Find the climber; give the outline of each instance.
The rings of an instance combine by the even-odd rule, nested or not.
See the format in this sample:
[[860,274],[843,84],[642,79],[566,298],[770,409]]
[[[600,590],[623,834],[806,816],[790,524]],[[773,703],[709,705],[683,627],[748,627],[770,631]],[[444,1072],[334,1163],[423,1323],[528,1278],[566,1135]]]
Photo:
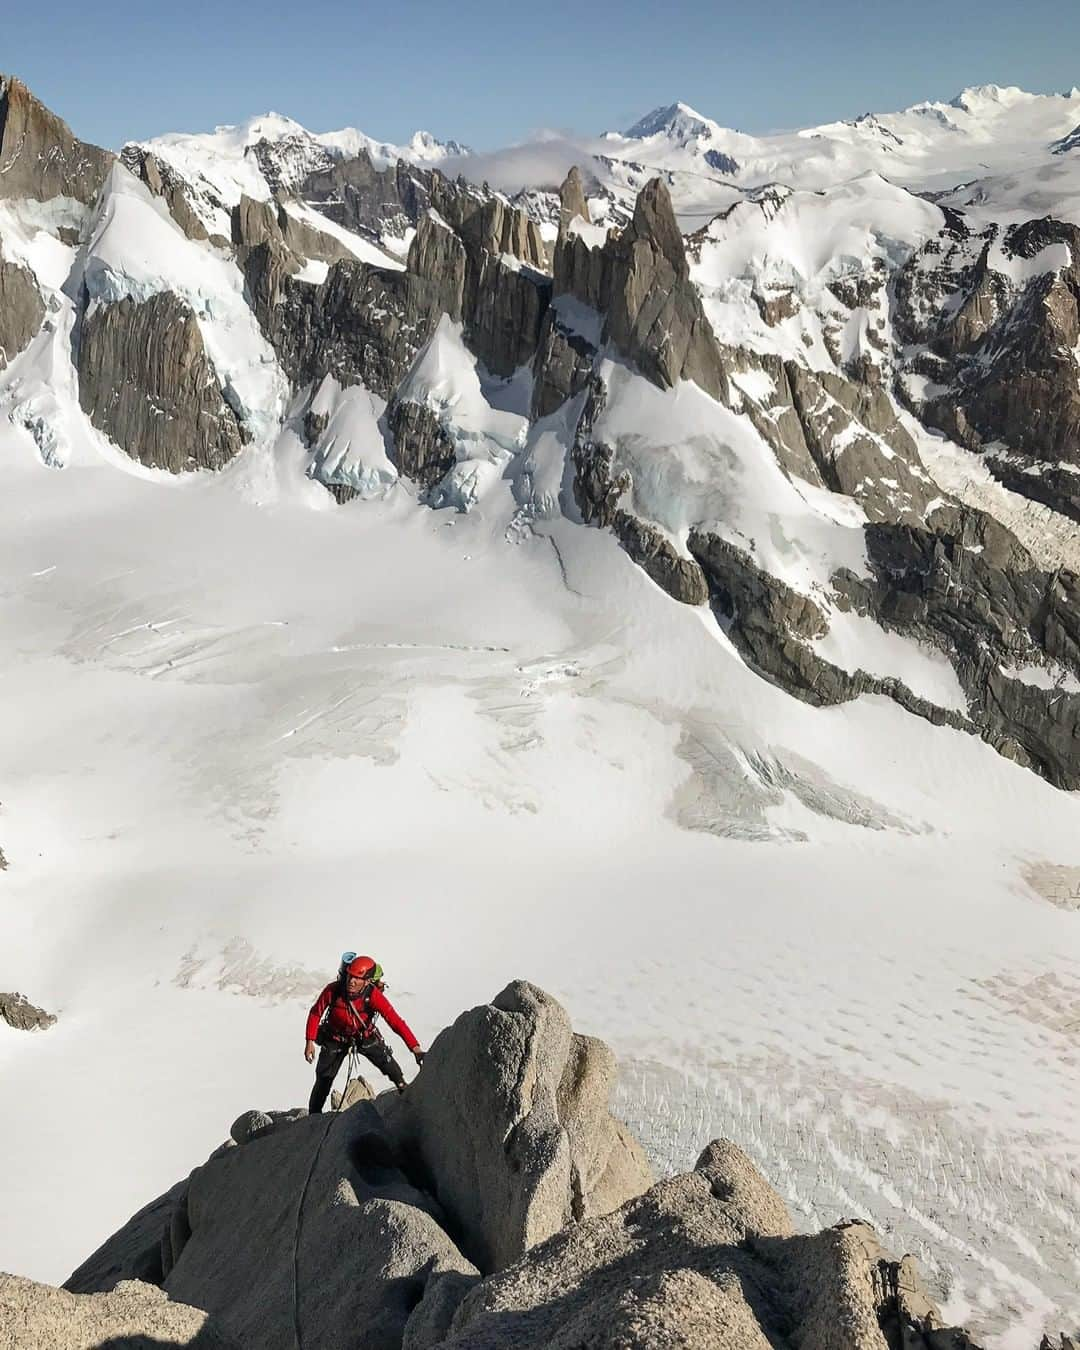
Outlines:
[[314,1060],[316,1043],[321,1047],[309,1107],[311,1115],[321,1112],[337,1072],[353,1047],[392,1080],[399,1092],[405,1091],[405,1079],[400,1067],[375,1025],[379,1014],[403,1040],[420,1065],[425,1055],[410,1028],[396,1011],[384,993],[381,969],[371,957],[350,953],[344,955],[337,980],[327,985],[309,1012],[306,1027],[305,1058],[309,1064]]

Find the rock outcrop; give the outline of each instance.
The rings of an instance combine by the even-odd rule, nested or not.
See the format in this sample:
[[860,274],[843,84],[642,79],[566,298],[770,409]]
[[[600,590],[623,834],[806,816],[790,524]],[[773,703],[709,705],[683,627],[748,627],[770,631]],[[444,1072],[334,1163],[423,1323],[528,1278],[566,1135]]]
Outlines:
[[499,198],[474,192],[431,173],[424,194],[433,204],[420,215],[404,272],[349,260],[337,261],[317,288],[295,279],[300,244],[282,227],[283,209],[244,199],[234,213],[234,234],[255,314],[288,374],[297,385],[318,385],[328,373],[345,387],[359,382],[391,404],[387,414],[403,474],[430,488],[454,461],[431,415],[394,398],[396,390],[443,315],[461,324],[466,343],[491,374],[507,377],[534,358],[550,296],[550,279],[534,265],[544,259],[543,242],[534,224]]
[[387,424],[394,439],[395,460],[399,471],[425,489],[433,488],[456,463],[454,444],[431,408],[406,399],[394,398],[387,410]]
[[164,292],[140,303],[129,299],[92,306],[82,320],[78,352],[79,398],[91,422],[137,461],[176,473],[202,468],[218,469],[235,456],[244,442],[243,427],[224,394],[208,356],[193,311],[173,293]]
[[410,1090],[399,1127],[401,1140],[419,1157],[469,1254],[483,1272],[502,1268],[571,1222],[607,1211],[647,1186],[651,1176],[640,1149],[607,1112],[615,1074],[615,1059],[603,1043],[574,1034],[567,1013],[555,1000],[527,982],[514,982],[491,1003],[465,1013],[433,1043],[423,1071]]
[[272,243],[286,249],[296,257],[331,263],[354,256],[342,242],[333,236],[312,226],[290,214],[282,201],[257,201],[243,194],[231,213],[232,241],[238,251],[238,259],[243,266],[251,250],[263,244]]
[[160,1288],[137,1281],[120,1282],[111,1292],[79,1295],[12,1275],[0,1273],[0,1343],[8,1350],[99,1350],[135,1350],[139,1347],[162,1346],[191,1346],[193,1350],[242,1350],[238,1343],[226,1335],[201,1309],[172,1301]]
[[208,239],[208,231],[189,199],[187,186],[181,176],[170,166],[140,146],[132,145],[124,148],[121,154],[121,159],[125,166],[141,180],[155,196],[161,197],[165,201],[174,220],[187,238],[197,241]]
[[[421,1073],[402,1098],[391,1092],[320,1118],[294,1112],[247,1112],[234,1123],[230,1140],[186,1181],[142,1211],[72,1276],[69,1289],[127,1297],[134,1266],[162,1285],[174,1302],[159,1304],[170,1315],[185,1302],[210,1313],[210,1324],[244,1350],[352,1349],[362,1327],[365,1350],[491,1350],[557,1347],[620,1350],[660,1346],[696,1350],[976,1350],[960,1329],[944,1327],[909,1258],[893,1260],[864,1223],[841,1224],[814,1236],[796,1236],[784,1203],[738,1147],[721,1139],[707,1146],[693,1171],[652,1185],[639,1148],[606,1108],[615,1066],[607,1046],[573,1032],[564,1009],[535,986],[515,981],[491,1003],[465,1013],[434,1041]],[[158,1231],[156,1274],[149,1238]]]
[[[1065,570],[1043,572],[1010,532],[984,513],[965,508],[943,512],[934,529],[870,524],[866,530],[867,550],[877,585],[847,584],[855,608],[869,608],[883,624],[946,652],[969,699],[968,718],[981,735],[1005,756],[1035,768],[1058,787],[1080,788],[1080,576]],[[1041,681],[1023,673],[1045,671]]]
[[93,203],[108,173],[113,157],[109,152],[77,139],[63,121],[48,109],[16,77],[0,77],[0,198],[29,198],[43,202],[58,196],[73,198],[87,205]]
[[24,995],[16,992],[0,992],[0,1019],[16,1030],[33,1031],[46,1029],[56,1023],[56,1016],[33,1004]]
[[947,1328],[919,1284],[911,1261],[891,1262],[865,1224],[843,1225],[811,1237],[796,1237],[782,1201],[739,1149],[727,1141],[716,1141],[703,1152],[693,1172],[665,1181],[611,1215],[568,1228],[508,1270],[482,1282],[466,1295],[454,1316],[443,1350],[479,1350],[496,1347],[677,1347],[683,1350],[897,1350],[901,1347],[975,1348],[960,1330]]
[[23,350],[40,329],[45,313],[45,306],[34,274],[27,268],[0,257],[0,371]]

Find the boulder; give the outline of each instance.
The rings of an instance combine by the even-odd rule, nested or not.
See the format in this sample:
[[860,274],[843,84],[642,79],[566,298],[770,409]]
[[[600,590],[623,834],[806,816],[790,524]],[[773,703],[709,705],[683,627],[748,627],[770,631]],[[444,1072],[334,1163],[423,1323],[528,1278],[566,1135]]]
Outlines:
[[258,1109],[252,1109],[243,1113],[235,1120],[230,1128],[230,1137],[238,1145],[246,1144],[252,1139],[268,1132],[274,1128],[274,1121],[268,1113]]
[[121,1281],[111,1292],[80,1295],[13,1275],[0,1273],[0,1344],[7,1350],[134,1350],[154,1346],[191,1346],[198,1350],[241,1350],[237,1342],[228,1336],[211,1316],[201,1309],[172,1301],[159,1287],[134,1280]]
[[349,1081],[344,1092],[333,1091],[331,1095],[331,1103],[334,1110],[345,1110],[359,1102],[366,1101],[373,1101],[377,1095],[371,1085],[361,1076],[356,1076]]
[[126,299],[110,304],[95,303],[83,318],[77,354],[80,404],[92,423],[137,461],[176,473],[202,468],[219,469],[239,452],[246,437],[236,413],[228,402],[207,355],[196,319],[190,307],[172,292],[164,292],[142,302]]
[[60,196],[72,198],[87,205],[93,203],[105,180],[114,157],[108,152],[74,137],[67,125],[35,98],[24,84],[13,76],[0,77],[0,198],[28,198],[44,201]]
[[416,1154],[467,1255],[485,1272],[501,1269],[567,1225],[615,1206],[649,1185],[649,1170],[642,1153],[609,1115],[608,1103],[615,1076],[614,1056],[602,1043],[575,1035],[563,1006],[531,984],[515,980],[490,1004],[467,1011],[436,1038],[392,1125],[403,1147]]
[[0,1019],[16,1030],[33,1031],[46,1029],[56,1022],[56,1016],[34,1005],[23,994],[16,992],[0,992]]

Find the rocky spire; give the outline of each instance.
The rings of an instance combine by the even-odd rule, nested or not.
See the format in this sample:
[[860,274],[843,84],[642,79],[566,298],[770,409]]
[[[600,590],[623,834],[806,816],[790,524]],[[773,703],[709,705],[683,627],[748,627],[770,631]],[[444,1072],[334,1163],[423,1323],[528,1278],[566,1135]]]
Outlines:
[[571,167],[559,190],[560,204],[559,229],[559,241],[563,240],[567,228],[572,220],[579,217],[589,224],[590,216],[579,167],[575,166]]
[[605,330],[608,339],[655,384],[666,389],[684,378],[696,382],[714,398],[727,398],[727,384],[720,350],[703,310],[699,294],[690,279],[684,243],[676,221],[668,189],[660,177],[649,181],[639,194],[629,229],[607,246],[613,255],[611,290]]

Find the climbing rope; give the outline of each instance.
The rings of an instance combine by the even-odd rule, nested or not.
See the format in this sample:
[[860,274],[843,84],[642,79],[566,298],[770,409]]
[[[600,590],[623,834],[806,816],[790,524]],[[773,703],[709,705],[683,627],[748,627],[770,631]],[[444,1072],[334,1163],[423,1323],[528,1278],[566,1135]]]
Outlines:
[[359,1062],[359,1055],[355,1041],[349,1047],[347,1077],[345,1087],[339,1098],[338,1105],[329,1112],[323,1134],[315,1153],[301,1192],[298,1204],[295,1229],[293,1259],[293,1297],[294,1335],[296,1350],[303,1350],[299,1305],[299,1274],[300,1244],[304,1207],[308,1191],[321,1153],[334,1122],[346,1099],[349,1087]]

